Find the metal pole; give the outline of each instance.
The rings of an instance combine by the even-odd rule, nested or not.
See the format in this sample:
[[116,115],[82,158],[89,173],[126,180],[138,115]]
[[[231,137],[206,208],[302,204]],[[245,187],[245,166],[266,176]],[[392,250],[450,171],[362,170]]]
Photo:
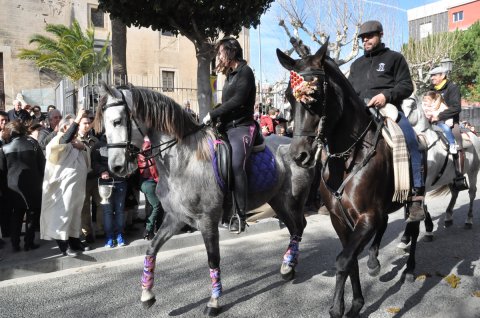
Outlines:
[[259,23],[258,29],[258,33],[259,51],[259,60],[260,78],[259,76],[260,83],[259,87],[260,93],[260,103],[264,104],[263,103],[263,99],[262,82],[262,63],[261,44],[261,34],[260,25]]

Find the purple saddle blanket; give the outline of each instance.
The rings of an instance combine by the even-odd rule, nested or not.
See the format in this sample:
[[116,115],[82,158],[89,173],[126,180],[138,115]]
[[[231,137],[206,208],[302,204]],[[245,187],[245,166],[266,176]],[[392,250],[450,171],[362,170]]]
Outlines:
[[[274,156],[268,147],[265,146],[264,150],[251,153],[246,164],[246,170],[248,181],[248,192],[259,192],[268,190],[274,186],[278,179],[278,173]],[[224,160],[219,160],[218,155],[220,153],[215,151],[215,145],[225,142],[222,140],[216,140],[212,143],[210,143],[210,149],[212,153],[212,164],[217,182],[223,191],[232,190],[227,187],[227,184],[233,184],[230,180],[225,180],[219,170],[226,167],[219,167],[219,162],[224,162]]]

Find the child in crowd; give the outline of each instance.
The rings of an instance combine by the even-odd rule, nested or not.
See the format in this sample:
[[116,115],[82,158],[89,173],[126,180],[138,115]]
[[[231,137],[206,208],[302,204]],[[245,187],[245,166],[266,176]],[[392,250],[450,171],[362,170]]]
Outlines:
[[449,119],[445,121],[440,121],[437,116],[442,112],[448,108],[444,101],[442,97],[439,93],[432,91],[428,91],[423,97],[422,104],[424,112],[429,122],[436,125],[442,129],[449,143],[449,152],[452,154],[457,154],[457,149],[454,136],[450,127],[453,127],[453,119]]

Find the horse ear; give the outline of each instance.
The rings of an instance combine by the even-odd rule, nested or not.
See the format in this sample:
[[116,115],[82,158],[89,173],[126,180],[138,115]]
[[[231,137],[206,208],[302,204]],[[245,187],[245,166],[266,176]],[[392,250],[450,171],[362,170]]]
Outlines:
[[295,61],[295,60],[277,48],[276,51],[277,56],[280,63],[284,68],[290,71],[294,69]]
[[107,94],[113,97],[119,98],[117,97],[122,95],[121,94],[115,87],[113,87],[109,86],[105,81],[101,81],[100,86],[99,92],[100,96],[107,95]]
[[105,81],[101,81],[100,84],[99,90],[98,92],[100,95],[101,96],[108,94],[110,91],[110,87],[108,87],[107,83]]
[[328,50],[329,41],[329,37],[328,36],[325,42],[318,51],[314,54],[314,58],[313,62],[319,67],[321,67],[324,63],[325,58]]

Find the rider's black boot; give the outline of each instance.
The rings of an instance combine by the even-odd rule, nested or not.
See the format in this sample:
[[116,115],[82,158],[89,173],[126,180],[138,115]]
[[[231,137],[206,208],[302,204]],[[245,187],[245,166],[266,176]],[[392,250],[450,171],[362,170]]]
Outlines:
[[407,220],[406,221],[407,223],[421,221],[425,219],[425,213],[423,203],[425,191],[425,190],[424,186],[420,188],[414,188],[412,191],[412,195],[411,202],[409,208],[409,216]]

